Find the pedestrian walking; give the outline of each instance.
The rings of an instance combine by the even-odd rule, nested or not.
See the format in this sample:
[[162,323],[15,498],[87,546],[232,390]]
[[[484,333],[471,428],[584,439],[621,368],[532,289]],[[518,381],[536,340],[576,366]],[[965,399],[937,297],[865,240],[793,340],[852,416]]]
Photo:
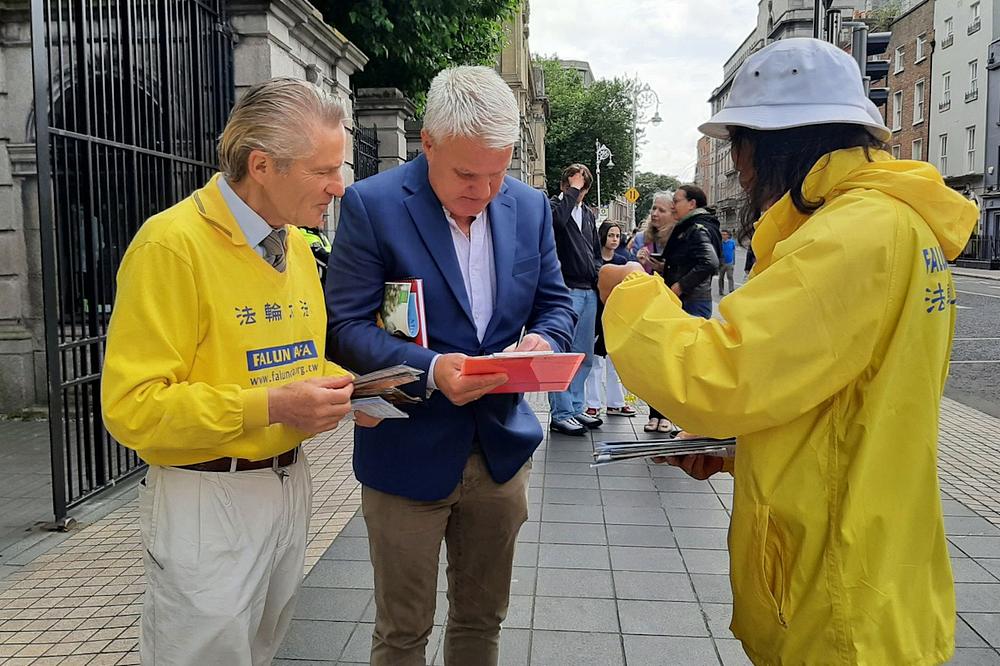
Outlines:
[[865,92],[857,65],[847,53],[824,41],[798,38],[778,41],[749,56],[736,75],[725,107],[700,128],[706,135],[731,141],[733,159],[749,204],[741,223],[744,232],[756,223],[752,244],[757,258],[752,279],[722,302],[723,321],[689,316],[674,293],[637,266],[605,266],[601,279],[607,347],[625,383],[640,396],[669,411],[686,430],[715,437],[738,436],[734,461],[695,455],[672,461],[697,479],[732,469],[734,490],[729,538],[730,576],[734,602],[731,629],[755,664],[937,664],[950,660],[955,642],[955,598],[936,470],[938,417],[956,318],[955,289],[947,262],[961,252],[978,220],[978,208],[944,183],[940,174],[927,162],[894,160],[883,148],[891,134]]
[[[728,230],[721,230],[721,236],[722,240],[721,247],[722,252],[719,270],[719,295],[723,296],[733,291],[735,287],[734,280],[735,249],[736,245],[735,241]],[[728,278],[729,288],[727,293],[725,287],[725,283]]]

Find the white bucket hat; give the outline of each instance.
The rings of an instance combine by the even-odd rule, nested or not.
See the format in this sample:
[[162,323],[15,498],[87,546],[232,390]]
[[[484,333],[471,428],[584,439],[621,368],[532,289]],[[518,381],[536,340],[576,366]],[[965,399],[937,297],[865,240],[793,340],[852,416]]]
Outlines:
[[760,130],[776,130],[804,126],[837,123],[862,125],[880,141],[889,141],[891,134],[876,107],[866,96],[857,63],[850,55],[829,43],[814,38],[792,38],[775,42],[748,57],[735,76],[730,94],[724,108],[699,127],[700,132],[714,138],[729,139],[727,126],[737,126]]

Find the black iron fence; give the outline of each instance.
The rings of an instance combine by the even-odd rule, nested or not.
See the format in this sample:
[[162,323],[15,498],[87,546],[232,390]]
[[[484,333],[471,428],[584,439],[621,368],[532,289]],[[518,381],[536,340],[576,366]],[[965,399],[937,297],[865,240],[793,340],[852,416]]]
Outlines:
[[1000,262],[1000,237],[994,237],[973,235],[960,255],[960,258],[986,261],[991,262]]
[[104,429],[101,417],[100,379],[107,327],[115,291],[115,276],[125,249],[143,220],[183,198],[216,171],[214,145],[233,103],[232,42],[226,26],[224,0],[32,0],[35,119],[37,153],[55,523],[64,521],[68,509],[142,467],[137,455],[117,444]]
[[355,121],[353,133],[354,147],[354,180],[360,180],[378,173],[379,169],[379,142],[376,127],[362,127]]

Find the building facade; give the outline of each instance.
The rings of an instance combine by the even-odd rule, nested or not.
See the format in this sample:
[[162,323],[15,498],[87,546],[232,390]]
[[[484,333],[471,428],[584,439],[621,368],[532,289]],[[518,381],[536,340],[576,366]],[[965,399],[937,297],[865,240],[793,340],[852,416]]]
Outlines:
[[[986,153],[986,81],[988,56],[994,21],[997,13],[993,0],[936,0],[934,14],[934,32],[937,44],[933,61],[931,78],[937,91],[931,110],[930,161],[936,165],[949,185],[967,194],[969,198],[980,201],[983,194]],[[977,236],[981,234],[981,228],[976,231]]]
[[709,195],[713,188],[713,174],[711,169],[712,151],[712,139],[706,136],[702,136],[697,143],[697,159],[694,177],[694,182],[698,185]]
[[577,60],[564,60],[560,59],[559,62],[563,68],[573,70],[579,73],[584,87],[588,87],[594,83],[595,79],[589,62]]
[[889,148],[894,157],[903,159],[928,160],[931,119],[931,107],[945,108],[952,103],[950,88],[938,93],[932,75],[932,65],[936,44],[934,38],[934,12],[935,0],[925,0],[914,4],[891,24],[891,36],[887,52],[890,64],[887,78],[888,100],[886,107],[887,125],[892,132]]
[[970,247],[965,259],[983,268],[1000,269],[1000,25],[1000,17],[994,15],[993,40],[990,46],[986,67],[987,71],[986,140],[986,154],[984,178],[984,191],[981,202],[982,219],[978,247]]
[[521,119],[521,134],[519,143],[515,145],[509,175],[537,188],[544,189],[546,185],[544,140],[549,112],[545,93],[543,69],[534,64],[529,46],[529,21],[530,3],[526,0],[521,8],[508,22],[505,29],[508,37],[507,44],[498,59],[497,70],[511,88],[518,102]]

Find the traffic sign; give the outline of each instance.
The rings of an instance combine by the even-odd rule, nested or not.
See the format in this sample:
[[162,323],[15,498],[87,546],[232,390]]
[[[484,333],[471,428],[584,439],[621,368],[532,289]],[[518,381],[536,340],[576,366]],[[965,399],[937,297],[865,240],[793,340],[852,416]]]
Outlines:
[[630,203],[635,203],[640,197],[640,192],[634,187],[630,187],[624,194],[624,198]]

